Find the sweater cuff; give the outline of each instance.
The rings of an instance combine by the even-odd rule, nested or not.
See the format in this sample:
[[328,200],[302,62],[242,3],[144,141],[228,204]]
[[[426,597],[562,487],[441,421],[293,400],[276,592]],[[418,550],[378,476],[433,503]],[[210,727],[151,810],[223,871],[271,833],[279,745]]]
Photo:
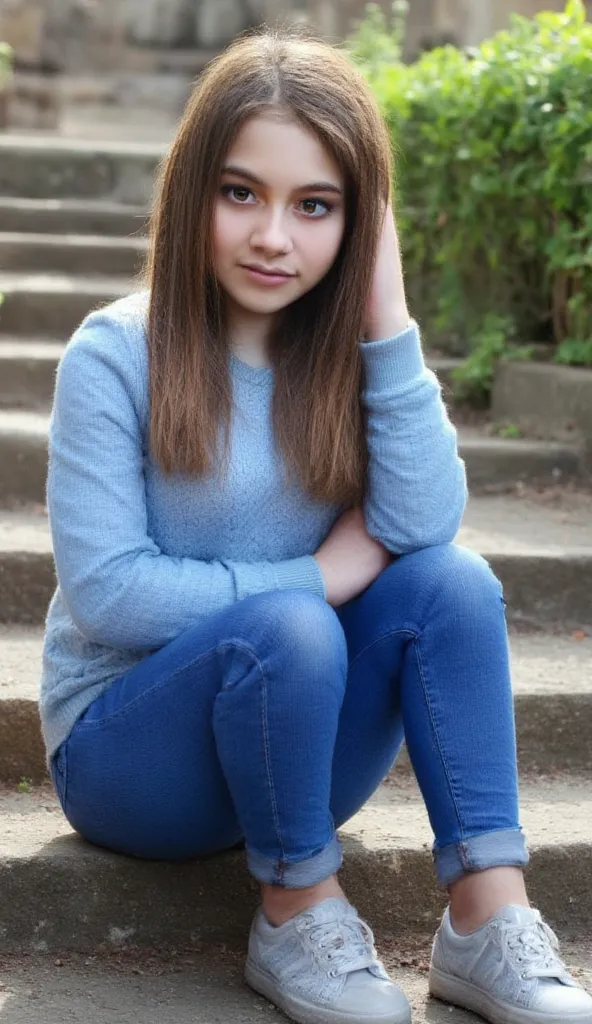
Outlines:
[[424,373],[426,368],[423,356],[419,327],[415,320],[411,320],[409,325],[404,331],[393,337],[387,339],[361,343],[361,347],[365,373],[365,390],[375,392],[389,391],[403,386]]
[[311,591],[326,600],[326,589],[324,579],[318,562],[311,554],[298,558],[277,563],[273,567],[279,589],[303,589]]

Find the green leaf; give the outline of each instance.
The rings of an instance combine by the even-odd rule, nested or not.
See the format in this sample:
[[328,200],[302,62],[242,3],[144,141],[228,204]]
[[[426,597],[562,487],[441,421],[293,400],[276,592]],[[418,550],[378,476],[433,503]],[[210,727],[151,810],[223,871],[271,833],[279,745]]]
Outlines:
[[394,19],[376,5],[369,7],[352,46],[364,55],[363,66],[388,124],[396,157],[396,187],[404,262],[411,303],[433,340],[468,358],[456,384],[487,394],[498,358],[517,358],[532,343],[553,343],[560,359],[584,365],[592,327],[592,107],[589,100],[592,77],[592,24],[583,17],[583,3],[572,0],[562,12],[542,11],[533,18],[512,16],[510,27],[467,52],[446,45],[424,54],[413,64],[405,66],[399,58],[402,37]]

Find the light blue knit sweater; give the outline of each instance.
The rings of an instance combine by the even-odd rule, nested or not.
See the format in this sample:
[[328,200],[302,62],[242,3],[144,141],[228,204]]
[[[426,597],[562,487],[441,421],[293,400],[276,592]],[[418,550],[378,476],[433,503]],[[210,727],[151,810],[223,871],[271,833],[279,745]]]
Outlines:
[[[230,354],[234,401],[230,473],[225,487],[215,478],[165,477],[151,459],[148,449],[149,402],[146,333],[147,292],[127,297],[87,317],[71,339],[59,365],[49,438],[48,507],[58,581],[47,615],[40,700],[40,712],[48,762],[86,708],[122,673],[202,618],[250,595],[275,589],[303,588],[326,598],[324,582],[314,554],[343,509],[311,500],[299,486],[285,487],[281,481],[270,421],[273,369],[252,367]],[[394,553],[405,553],[454,540],[467,497],[464,465],[458,456],[456,433],[448,418],[436,377],[424,365],[417,324],[413,320],[406,331],[394,338],[361,344],[365,371],[363,401],[368,412],[369,486],[364,508],[367,531]]]

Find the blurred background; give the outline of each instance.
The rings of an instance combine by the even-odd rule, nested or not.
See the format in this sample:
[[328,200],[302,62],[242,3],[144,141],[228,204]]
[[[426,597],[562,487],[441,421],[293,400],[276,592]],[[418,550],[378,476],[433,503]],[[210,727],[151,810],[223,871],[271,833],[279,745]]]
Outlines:
[[[468,402],[508,419],[506,403],[496,410],[496,383],[509,359],[514,365],[550,363],[586,369],[573,382],[576,406],[561,399],[558,427],[548,425],[549,399],[539,416],[540,378],[535,379],[536,432],[558,439],[586,438],[586,460],[592,455],[592,0],[223,0],[0,0],[0,272],[71,270],[115,275],[117,287],[126,288],[143,255],[145,216],[153,194],[154,168],[170,142],[192,86],[206,64],[239,34],[255,26],[302,24],[331,43],[342,45],[364,73],[383,111],[396,154],[396,204],[410,301],[432,350],[461,361],[451,372],[456,403]],[[77,277],[67,282],[69,313],[49,330],[56,283],[40,298],[37,320],[29,282],[1,282],[0,335],[15,326],[53,336],[65,337],[88,307]],[[509,423],[501,426],[511,440],[534,431],[521,384]],[[113,239],[131,232],[143,238],[120,244],[117,257]],[[59,247],[56,240],[67,231],[78,237]],[[97,281],[97,302],[107,298],[102,278]],[[67,205],[83,202],[100,206],[81,210]]]
[[[10,88],[5,88],[0,119],[0,126],[21,130],[59,130],[62,134],[79,136],[95,129],[97,118],[108,132],[117,136],[117,124],[127,124],[120,130],[150,137],[166,135],[170,116],[179,114],[192,81],[210,57],[221,50],[240,31],[263,22],[291,21],[308,23],[333,42],[349,35],[366,13],[364,0],[0,0],[0,40],[13,48],[13,75]],[[561,11],[565,5],[561,0],[414,0],[409,4],[402,59],[412,61],[423,51],[450,42],[462,47],[475,45],[507,25],[512,11],[531,17],[542,9]],[[151,119],[118,118],[116,111],[151,109]],[[382,0],[381,6],[388,21],[392,16],[392,0]]]

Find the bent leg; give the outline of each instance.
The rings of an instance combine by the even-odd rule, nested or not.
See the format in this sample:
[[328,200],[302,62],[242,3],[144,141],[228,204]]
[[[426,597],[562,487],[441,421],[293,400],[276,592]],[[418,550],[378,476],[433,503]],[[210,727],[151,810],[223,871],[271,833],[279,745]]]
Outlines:
[[73,827],[93,843],[136,856],[170,859],[194,857],[234,845],[244,834],[251,871],[261,882],[307,886],[336,871],[342,859],[329,808],[331,761],[347,671],[346,643],[336,615],[322,599],[298,590],[258,594],[196,625],[121,677],[88,708],[57,755],[56,768],[64,809]]
[[501,586],[484,559],[460,546],[446,544],[399,558],[358,598],[337,610],[347,639],[350,662],[346,692],[336,744],[331,807],[338,825],[356,812],[380,782],[396,755],[402,721],[409,752],[435,835],[434,851],[440,882],[448,885],[468,871],[503,865],[523,866],[528,859],[519,820],[515,731],[505,610]]

